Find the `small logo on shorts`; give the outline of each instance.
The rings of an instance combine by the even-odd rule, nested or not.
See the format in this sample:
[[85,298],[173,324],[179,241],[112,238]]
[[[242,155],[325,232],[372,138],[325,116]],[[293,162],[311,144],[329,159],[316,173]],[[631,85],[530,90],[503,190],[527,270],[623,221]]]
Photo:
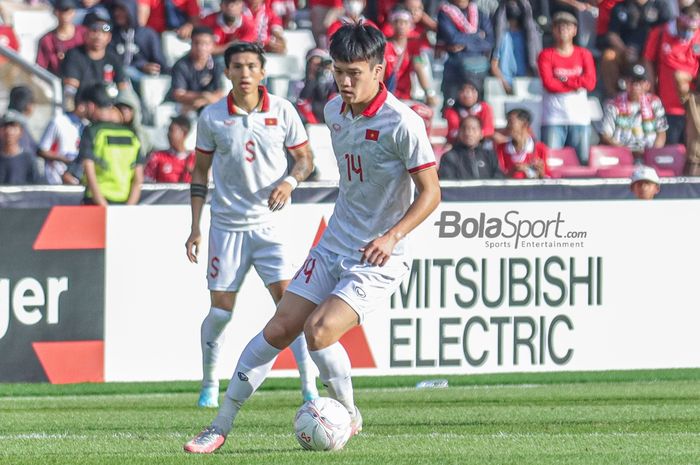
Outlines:
[[240,380],[245,382],[249,381],[249,378],[242,372],[238,372],[237,375]]
[[208,347],[213,349],[217,347],[219,345],[215,342],[206,342],[206,343]]
[[366,297],[366,293],[362,288],[355,286],[354,288],[355,292],[359,297],[364,298]]

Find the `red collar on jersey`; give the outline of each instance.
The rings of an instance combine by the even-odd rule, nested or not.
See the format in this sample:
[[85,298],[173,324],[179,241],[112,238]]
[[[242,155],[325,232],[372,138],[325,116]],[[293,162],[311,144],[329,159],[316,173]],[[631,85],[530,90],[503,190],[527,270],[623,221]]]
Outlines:
[[[261,112],[269,112],[269,97],[268,92],[265,86],[259,86],[258,88],[262,95],[262,99]],[[238,113],[237,108],[233,99],[233,91],[228,93],[227,102],[228,111],[229,115],[233,115]]]
[[[378,93],[368,105],[362,113],[363,116],[371,118],[375,116],[381,107],[385,103],[388,93],[386,87],[383,82],[379,82],[380,88]],[[346,112],[347,106],[345,102],[342,102],[340,113],[342,114]]]

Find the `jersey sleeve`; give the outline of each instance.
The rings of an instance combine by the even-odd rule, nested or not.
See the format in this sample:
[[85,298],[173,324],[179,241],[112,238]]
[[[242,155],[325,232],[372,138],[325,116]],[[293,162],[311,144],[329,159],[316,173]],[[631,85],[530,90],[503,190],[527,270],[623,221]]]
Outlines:
[[426,132],[425,126],[421,118],[416,114],[410,114],[404,116],[398,128],[396,142],[400,157],[409,173],[413,174],[436,165],[435,156]]
[[43,151],[48,152],[52,147],[57,137],[58,131],[58,127],[55,120],[51,120],[45,130],[39,142],[38,147]]
[[209,119],[206,114],[208,114],[205,110],[199,117],[197,126],[196,145],[196,150],[202,153],[209,154],[213,154],[216,147],[214,139],[209,126]]
[[285,118],[287,122],[287,129],[285,139],[285,145],[287,149],[295,149],[305,145],[308,141],[308,136],[302,121],[299,115],[289,102],[286,102],[284,107],[285,111]]

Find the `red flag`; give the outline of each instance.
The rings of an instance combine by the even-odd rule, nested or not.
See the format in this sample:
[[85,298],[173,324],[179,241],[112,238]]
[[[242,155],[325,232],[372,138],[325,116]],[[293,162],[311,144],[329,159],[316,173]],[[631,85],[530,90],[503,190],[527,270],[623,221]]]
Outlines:
[[367,129],[366,132],[365,139],[368,140],[374,141],[378,141],[379,134],[378,130]]

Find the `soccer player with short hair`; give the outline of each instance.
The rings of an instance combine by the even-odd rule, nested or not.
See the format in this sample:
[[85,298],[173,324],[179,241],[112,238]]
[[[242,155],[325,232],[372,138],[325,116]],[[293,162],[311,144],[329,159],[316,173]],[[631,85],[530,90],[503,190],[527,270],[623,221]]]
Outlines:
[[[198,406],[203,407],[218,407],[218,380],[213,376],[224,336],[223,331],[231,318],[237,294],[247,272],[252,264],[267,287],[275,303],[279,302],[296,269],[289,256],[289,246],[277,224],[279,216],[276,212],[285,206],[297,184],[307,178],[313,169],[312,155],[305,129],[293,105],[285,99],[272,95],[260,84],[265,76],[265,58],[261,46],[252,43],[238,42],[225,51],[226,75],[234,85],[228,96],[205,108],[198,119],[195,168],[192,174],[191,193],[192,227],[185,245],[188,259],[197,264],[199,245],[201,241],[200,221],[207,194],[208,172],[211,166],[216,188],[212,194],[207,277],[211,298],[211,309],[201,325],[201,343],[203,362],[203,379]],[[300,336],[291,344],[302,379],[304,401],[318,396],[313,365],[309,358],[304,337]],[[285,146],[296,161],[288,177]]]
[[[310,353],[331,396],[343,404],[351,414],[353,434],[362,429],[362,418],[354,403],[349,356],[338,341],[348,330],[363,322],[365,315],[388,300],[409,270],[405,254],[406,242],[403,238],[425,220],[440,202],[440,191],[434,155],[421,118],[386,90],[382,81],[385,38],[378,29],[360,24],[342,26],[331,39],[330,54],[334,61],[333,70],[340,95],[329,101],[325,109],[325,120],[331,131],[333,147],[341,175],[339,193],[334,212],[319,244],[312,250],[285,293],[274,316],[260,333],[252,339],[242,353],[218,414],[210,426],[185,445],[185,451],[195,453],[212,453],[222,446],[242,405],[264,381],[277,355],[301,333],[305,334]],[[419,193],[414,201],[412,180]]]

